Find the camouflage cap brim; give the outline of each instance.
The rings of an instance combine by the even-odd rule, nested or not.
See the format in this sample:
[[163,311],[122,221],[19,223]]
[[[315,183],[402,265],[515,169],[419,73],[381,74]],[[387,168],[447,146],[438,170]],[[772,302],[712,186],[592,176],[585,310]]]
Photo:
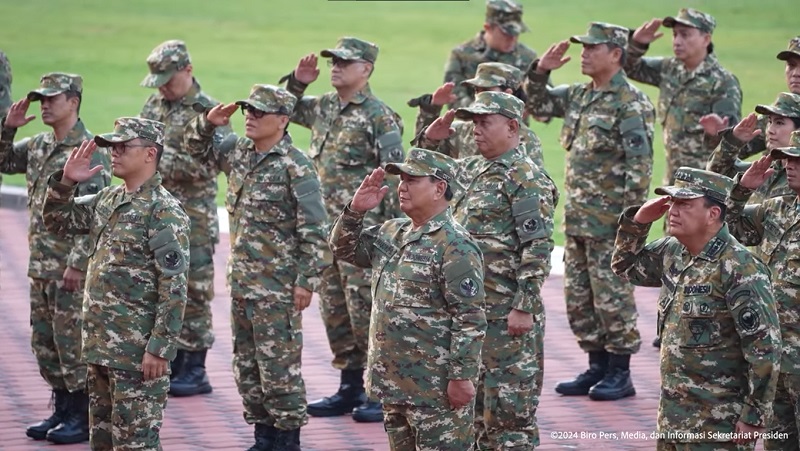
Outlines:
[[116,143],[124,143],[138,138],[135,136],[125,135],[112,132],[95,136],[94,140],[97,145],[101,147],[108,147]]
[[158,88],[162,86],[168,82],[177,71],[175,70],[170,70],[165,72],[159,73],[149,73],[143,80],[140,84],[141,86],[149,88]]
[[469,107],[459,108],[456,112],[456,118],[463,120],[471,120],[474,115],[480,115],[499,114],[511,119],[519,119],[514,113],[504,109],[488,108],[483,105],[473,105]]
[[786,61],[790,59],[791,58],[800,58],[800,52],[797,52],[788,50],[784,50],[777,54],[777,59],[784,61]]
[[264,103],[250,99],[246,99],[235,102],[235,104],[240,106],[243,105],[248,105],[253,107],[263,112],[268,113],[280,113],[281,107],[274,105],[270,106]]
[[656,188],[654,192],[659,195],[667,195],[674,198],[681,199],[694,199],[702,197],[706,194],[704,192],[698,191],[693,190],[685,187],[669,186],[665,186]]
[[351,50],[339,48],[334,49],[326,49],[321,51],[320,54],[322,57],[329,58],[336,57],[345,60],[358,60],[362,58]]
[[36,90],[30,91],[27,95],[27,99],[30,101],[40,101],[44,97],[49,97],[57,95],[65,92],[68,90],[63,90],[48,88],[41,88]]
[[495,82],[480,78],[476,77],[474,78],[465,80],[461,82],[461,85],[468,85],[473,87],[484,88],[489,88],[502,86],[504,84],[499,84]]
[[599,38],[594,36],[586,35],[581,35],[577,36],[573,36],[569,38],[570,42],[574,43],[578,43],[591,45],[602,44],[610,42],[610,39],[606,38]]
[[388,173],[394,175],[399,175],[402,173],[413,176],[425,176],[430,175],[425,170],[421,168],[417,165],[413,163],[390,163],[386,165],[385,170]]
[[775,160],[783,159],[791,157],[800,157],[800,147],[783,147],[781,148],[777,148],[770,151],[770,157]]
[[505,34],[512,36],[517,36],[522,33],[530,31],[528,27],[522,22],[507,22],[497,25],[502,29]]
[[784,117],[795,118],[800,118],[800,115],[795,111],[790,111],[779,108],[772,105],[757,105],[755,108],[755,112],[764,115],[776,115]]
[[675,24],[679,24],[694,28],[698,28],[697,25],[688,21],[673,17],[670,17],[663,18],[662,25],[668,28],[674,28]]

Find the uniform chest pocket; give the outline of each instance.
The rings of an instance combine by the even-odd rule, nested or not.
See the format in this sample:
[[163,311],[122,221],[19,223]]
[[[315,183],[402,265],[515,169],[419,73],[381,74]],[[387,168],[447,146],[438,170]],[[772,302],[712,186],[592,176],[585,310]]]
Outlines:
[[513,228],[511,211],[504,192],[500,183],[485,183],[477,189],[473,189],[466,200],[469,217],[464,226],[471,234],[482,235],[508,234]]
[[425,258],[404,257],[397,269],[397,289],[394,295],[393,305],[415,308],[431,308],[431,297],[433,293],[433,274],[431,262]]
[[[683,300],[681,304],[677,306],[680,310],[678,331],[680,348],[689,349],[698,349],[711,348],[719,345],[722,341],[721,330],[721,316],[727,314],[727,308],[722,301],[716,301],[711,298],[703,296],[690,296]],[[698,290],[710,289],[710,285],[698,285]]]
[[258,174],[251,176],[250,187],[244,188],[249,190],[248,196],[252,202],[252,208],[257,209],[260,221],[273,222],[284,220],[288,217],[286,210],[290,200],[290,194],[288,185],[288,181],[284,174]]
[[593,116],[587,119],[586,131],[588,143],[587,149],[598,151],[610,150],[615,147],[615,143],[613,130],[615,121],[613,117]]
[[147,246],[148,240],[146,223],[136,215],[129,215],[123,214],[117,222],[113,231],[106,231],[109,235],[105,244],[108,257],[108,264],[136,267],[142,267],[148,264],[150,252]]
[[368,133],[364,127],[344,127],[336,134],[336,140],[337,146],[335,156],[335,160],[338,165],[347,167],[356,166],[362,166],[368,163],[370,156],[371,147]]

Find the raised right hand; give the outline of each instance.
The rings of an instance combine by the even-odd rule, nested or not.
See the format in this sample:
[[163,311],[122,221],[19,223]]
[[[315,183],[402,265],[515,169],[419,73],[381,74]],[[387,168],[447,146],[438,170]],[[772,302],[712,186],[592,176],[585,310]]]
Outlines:
[[662,37],[663,33],[657,31],[662,26],[662,19],[655,18],[645,23],[635,30],[632,37],[635,42],[646,45]]
[[455,102],[457,98],[455,94],[453,94],[453,90],[456,85],[452,82],[447,82],[435,90],[432,96],[431,100],[431,104],[435,106],[441,106]]
[[350,204],[350,209],[357,212],[365,212],[378,206],[390,188],[382,184],[385,177],[385,171],[379,167],[372,171],[372,173],[366,176],[357,190]]
[[634,221],[640,224],[649,224],[659,219],[669,210],[670,206],[671,196],[661,196],[661,197],[649,200],[643,205],[638,210],[634,217]]
[[294,71],[294,75],[295,79],[307,85],[313,83],[317,78],[320,72],[319,68],[317,66],[317,56],[312,53],[300,59],[297,66]]
[[12,104],[9,110],[4,123],[5,128],[19,128],[31,122],[35,117],[35,115],[26,116],[30,103],[29,99],[25,98]]
[[543,73],[561,68],[566,63],[571,60],[571,56],[564,56],[570,45],[568,39],[554,44],[549,47],[539,60],[537,67],[537,72]]
[[104,166],[98,165],[90,168],[92,156],[97,147],[96,143],[92,140],[84,140],[79,147],[75,147],[70,154],[64,166],[63,170],[62,183],[69,185],[86,181],[102,170]]
[[774,169],[771,167],[772,159],[769,155],[765,155],[754,162],[751,165],[744,173],[738,183],[743,187],[753,190],[759,187],[774,173]]
[[761,134],[761,130],[758,127],[758,116],[754,113],[750,113],[735,126],[732,132],[734,137],[743,142],[746,143],[750,141],[757,136]]
[[444,115],[438,118],[426,128],[425,133],[425,137],[430,140],[439,141],[449,138],[456,131],[452,126],[455,116],[455,110],[448,110]]
[[238,108],[235,102],[228,104],[218,104],[208,111],[206,116],[208,121],[215,126],[227,126],[230,122],[230,118]]

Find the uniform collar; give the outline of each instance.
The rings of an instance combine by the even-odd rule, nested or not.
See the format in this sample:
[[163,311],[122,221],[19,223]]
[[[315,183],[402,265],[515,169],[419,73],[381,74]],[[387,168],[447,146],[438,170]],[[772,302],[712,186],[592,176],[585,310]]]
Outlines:
[[[70,147],[75,147],[80,145],[84,140],[88,139],[90,135],[88,133],[85,126],[79,117],[77,121],[73,127],[59,144]],[[56,141],[54,133],[52,131],[46,134],[45,139],[46,143],[55,143]]]
[[416,230],[412,229],[413,225],[411,221],[407,222],[409,228],[404,235],[404,245],[417,240],[424,234],[430,234],[435,232],[442,228],[447,222],[453,221],[453,219],[450,207],[449,207],[444,210],[429,220],[420,228]]
[[720,256],[732,238],[728,229],[727,223],[723,225],[715,236],[709,241],[698,255],[698,257],[710,261],[718,261]]
[[510,150],[491,160],[486,160],[492,163],[497,163],[502,165],[507,168],[511,167],[514,163],[516,161],[520,159],[524,156],[521,150],[521,141],[518,146]]
[[360,104],[367,100],[367,99],[372,96],[371,88],[368,82],[362,89],[355,93],[351,99],[350,99],[349,103],[356,104]]

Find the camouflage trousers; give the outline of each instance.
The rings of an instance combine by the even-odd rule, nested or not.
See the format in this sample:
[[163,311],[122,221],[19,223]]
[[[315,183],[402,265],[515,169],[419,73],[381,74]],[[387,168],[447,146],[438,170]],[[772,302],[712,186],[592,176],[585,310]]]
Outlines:
[[775,439],[764,440],[764,449],[768,451],[795,451],[800,450],[800,408],[800,374],[793,374],[781,372],[779,375],[776,392],[773,404],[773,415],[769,423],[769,432],[775,435],[780,434],[786,434],[786,439],[781,440]]
[[302,325],[302,314],[290,303],[245,300],[234,298],[232,304],[233,367],[236,384],[243,401],[245,419],[249,424],[262,423],[286,430],[299,428],[307,423],[307,406],[306,391],[301,372],[301,357],[303,344]]
[[371,270],[361,268],[335,259],[334,263],[323,272],[319,303],[320,313],[325,326],[330,347],[334,357],[331,365],[338,370],[351,370],[362,369],[366,367],[370,318],[372,302],[371,291]]
[[383,404],[384,424],[388,437],[391,451],[468,451],[474,449],[473,414],[474,406],[474,400],[462,408],[453,410],[448,406],[426,407],[419,406]]
[[751,451],[755,449],[755,444],[738,445],[732,442],[703,442],[681,443],[669,443],[663,440],[657,440],[656,451]]
[[189,351],[198,351],[210,349],[214,341],[214,336],[212,324],[211,302],[214,296],[214,287],[213,283],[214,273],[213,257],[214,245],[210,244],[205,246],[190,247],[190,265],[187,280],[187,302],[185,307],[183,324],[178,341],[178,349]]
[[564,289],[567,313],[570,326],[578,341],[580,348],[586,352],[606,350],[611,353],[624,355],[636,353],[640,349],[641,339],[636,324],[638,315],[633,294],[633,286],[616,276],[611,269],[611,258],[614,246],[614,237],[595,238],[566,235],[565,240],[565,266]]
[[477,449],[497,451],[506,450],[524,451],[533,450],[539,443],[539,434],[536,418],[536,409],[542,386],[535,386],[540,379],[536,350],[537,333],[535,328],[522,336],[512,337],[508,334],[508,324],[506,320],[489,320],[483,345],[481,375],[476,392],[475,413],[475,428]]
[[89,412],[90,430],[90,444],[92,451],[127,451],[137,450],[162,451],[159,435],[167,400],[167,392],[169,388],[169,375],[165,375],[157,379],[144,381],[143,372],[124,370],[88,364],[88,390],[90,402]]
[[86,389],[87,365],[81,361],[81,345],[83,282],[78,291],[72,292],[63,290],[61,281],[38,279],[30,279],[30,302],[31,306],[30,319],[32,331],[31,344],[33,353],[36,358],[40,373],[47,383],[54,389],[65,389],[72,392]]

